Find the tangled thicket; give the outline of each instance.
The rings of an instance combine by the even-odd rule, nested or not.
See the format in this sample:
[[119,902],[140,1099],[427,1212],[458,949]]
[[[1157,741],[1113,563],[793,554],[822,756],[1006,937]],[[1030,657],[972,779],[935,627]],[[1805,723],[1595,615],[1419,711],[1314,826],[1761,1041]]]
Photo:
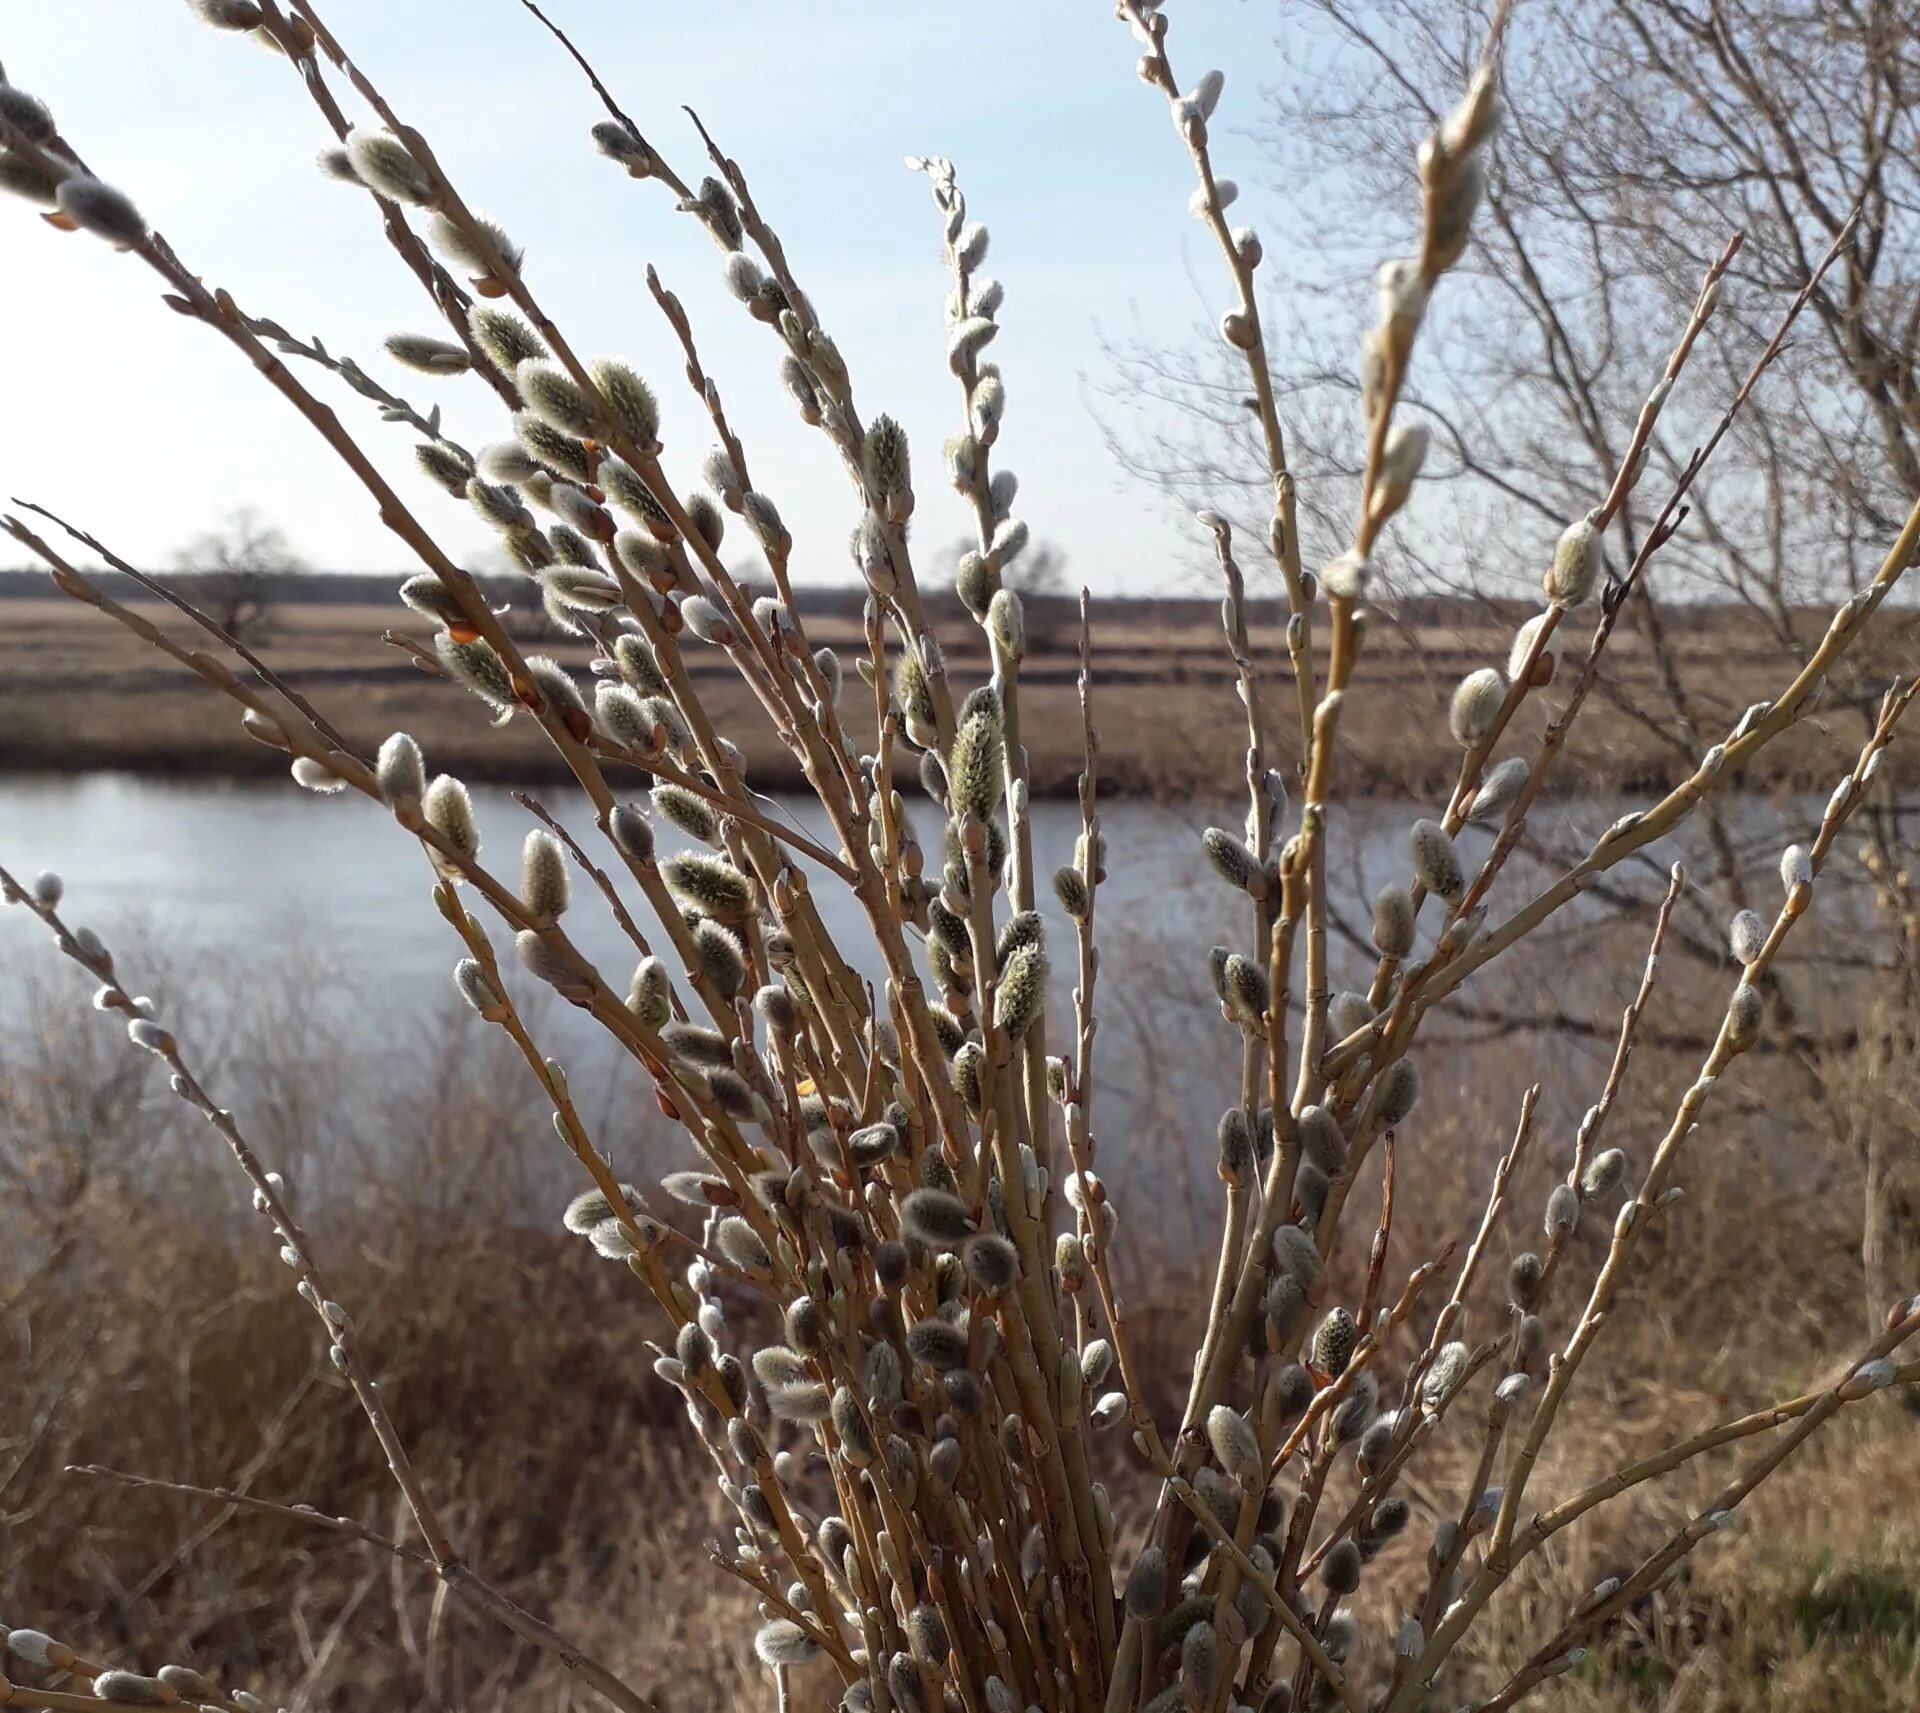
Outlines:
[[[437,876],[434,899],[464,953],[454,971],[465,1000],[506,1034],[552,1104],[554,1130],[589,1179],[565,1223],[649,1292],[675,1329],[655,1372],[680,1395],[739,1522],[718,1566],[755,1590],[757,1648],[785,1699],[789,1672],[823,1659],[854,1713],[1412,1708],[1522,1562],[1587,1511],[1732,1446],[1737,1462],[1710,1505],[1626,1573],[1594,1587],[1476,1705],[1502,1709],[1571,1668],[1592,1634],[1655,1587],[1825,1420],[1919,1372],[1896,1353],[1920,1329],[1920,1296],[1888,1308],[1884,1331],[1833,1376],[1546,1500],[1532,1477],[1638,1248],[1680,1191],[1680,1169],[1716,1082],[1762,1031],[1771,971],[1917,684],[1897,684],[1806,842],[1779,862],[1783,900],[1771,917],[1743,910],[1728,926],[1739,974],[1713,1046],[1647,1160],[1604,1143],[1682,876],[1676,868],[1603,1088],[1538,1216],[1508,1208],[1509,1176],[1534,1141],[1534,1094],[1523,1102],[1478,1229],[1389,1279],[1395,1137],[1421,1094],[1414,1050],[1423,1020],[1469,977],[1675,827],[1808,708],[1916,554],[1920,509],[1776,700],[1754,706],[1657,805],[1617,819],[1581,861],[1499,919],[1487,916],[1496,881],[1599,673],[1622,602],[1681,521],[1696,454],[1621,579],[1603,579],[1601,547],[1739,245],[1736,237],[1704,282],[1603,503],[1567,526],[1509,660],[1471,673],[1455,695],[1451,729],[1464,754],[1449,801],[1409,829],[1408,881],[1374,901],[1379,959],[1365,991],[1331,992],[1328,806],[1382,533],[1421,473],[1425,432],[1395,421],[1429,296],[1462,255],[1499,121],[1497,15],[1480,74],[1418,150],[1419,252],[1380,269],[1379,316],[1362,352],[1363,484],[1348,548],[1310,572],[1301,562],[1294,496],[1252,282],[1262,246],[1211,163],[1209,132],[1224,80],[1216,71],[1182,90],[1154,0],[1120,1],[1197,176],[1192,211],[1216,238],[1233,289],[1219,332],[1244,357],[1273,485],[1270,534],[1289,617],[1288,661],[1257,661],[1249,647],[1249,597],[1223,521],[1203,513],[1224,582],[1223,621],[1248,725],[1243,830],[1207,829],[1204,859],[1244,899],[1247,934],[1211,967],[1224,1026],[1239,1032],[1240,1082],[1218,1124],[1225,1194],[1214,1292],[1177,1430],[1163,1432],[1111,1262],[1125,1227],[1098,1170],[1095,930],[1108,853],[1097,810],[1091,622],[1082,597],[1086,717],[1076,860],[1050,878],[1036,875],[1021,730],[1022,606],[1002,577],[1027,543],[1014,480],[992,464],[1007,393],[988,357],[1002,286],[949,165],[927,158],[951,286],[948,355],[962,425],[946,442],[944,474],[971,508],[978,536],[955,576],[990,645],[992,680],[961,693],[930,630],[907,538],[915,506],[908,440],[884,415],[862,419],[843,357],[737,167],[703,132],[713,175],[686,182],[576,54],[609,115],[592,129],[601,153],[704,225],[739,310],[761,324],[793,403],[840,452],[854,491],[868,650],[844,682],[841,661],[810,644],[775,506],[706,377],[687,310],[649,271],[713,438],[702,488],[669,474],[657,397],[619,360],[581,361],[536,296],[536,274],[502,228],[479,216],[306,0],[192,0],[207,24],[276,46],[340,144],[323,170],[369,198],[450,335],[394,334],[387,352],[409,370],[473,377],[510,413],[514,436],[473,455],[374,378],[204,283],[32,96],[0,87],[0,181],[160,273],[177,311],[227,341],[306,419],[422,565],[402,600],[437,627],[421,663],[489,706],[539,723],[576,777],[603,840],[597,857],[556,816],[527,833],[516,881],[484,861],[466,790],[400,733],[357,755],[303,694],[174,598],[214,640],[191,648],[100,589],[18,516],[6,526],[68,595],[129,627],[236,704],[310,790],[362,792],[388,808]],[[423,1564],[476,1607],[626,1710],[648,1704],[609,1669],[498,1591],[460,1557],[290,1198],[109,949],[62,917],[62,883],[0,874],[232,1151],[401,1487],[418,1544],[314,1519]],[[596,652],[590,694],[558,662],[525,654],[428,527],[282,357],[321,365],[421,438],[421,472],[497,529],[557,623]],[[515,997],[542,983],[592,1015],[686,1132],[692,1164],[636,1187],[598,1149]],[[10,1705],[253,1708],[258,1698],[172,1666],[121,1671],[31,1629],[8,1635]],[[1464,1489],[1446,1495],[1425,1566],[1398,1618],[1364,1633],[1346,1603],[1413,1513],[1405,1493],[1437,1424],[1458,1415],[1481,1450]],[[690,654],[717,651],[752,690],[819,801],[817,839],[769,810],[696,692]],[[577,870],[635,945],[632,982],[610,983],[564,928]],[[1093,1438],[1130,1442],[1148,1521],[1121,1540]],[[721,562],[729,515],[750,534],[774,593],[753,596]],[[865,921],[857,953],[829,935],[814,892],[845,888]],[[916,837],[895,774],[916,778],[940,825],[935,861]],[[1369,1256],[1358,1301],[1331,1301],[1334,1249]],[[1071,963],[1071,1028],[1048,1030],[1052,962]],[[1298,719],[1298,778],[1269,763],[1273,721]],[[1362,1174],[1383,1174],[1377,1222],[1342,1218]],[[1581,1225],[1612,1227],[1590,1278],[1571,1243]],[[1782,346],[1798,302],[1730,404],[1720,432]],[[1487,1256],[1508,1228],[1533,1235],[1500,1278]],[[1598,599],[1586,646],[1565,646],[1577,613]],[[1463,859],[1462,828],[1495,834],[1477,863]]]

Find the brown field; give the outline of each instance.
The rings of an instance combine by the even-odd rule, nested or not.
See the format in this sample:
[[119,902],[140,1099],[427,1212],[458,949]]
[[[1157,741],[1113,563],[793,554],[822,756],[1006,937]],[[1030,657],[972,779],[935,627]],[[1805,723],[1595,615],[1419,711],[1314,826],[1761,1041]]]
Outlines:
[[[0,768],[109,768],[228,775],[279,771],[281,758],[245,737],[229,705],[104,616],[52,595],[0,599]],[[1094,616],[1102,789],[1117,795],[1217,795],[1241,789],[1246,729],[1211,601],[1097,602]],[[349,737],[370,747],[396,728],[413,732],[435,766],[475,779],[537,779],[558,765],[530,721],[492,730],[481,703],[426,675],[380,636],[393,627],[428,641],[427,628],[401,606],[285,602],[276,608],[260,649],[271,666],[309,694]],[[1485,663],[1503,664],[1518,613],[1459,603],[1422,603],[1407,616],[1377,613],[1343,724],[1344,752],[1364,772],[1345,786],[1376,794],[1433,793],[1452,779],[1458,755],[1446,731],[1445,704],[1461,674]],[[1665,739],[1675,726],[1643,633],[1631,617],[1616,630],[1601,679],[1560,766],[1558,788],[1656,790],[1683,776],[1682,757]],[[1694,703],[1705,748],[1752,702],[1778,694],[1797,664],[1753,616],[1725,608],[1669,612],[1680,677]],[[1031,649],[1022,674],[1022,706],[1036,792],[1069,793],[1080,764],[1076,618],[1066,601],[1035,601],[1030,608]],[[742,744],[754,783],[766,790],[799,785],[799,774],[723,658],[697,649],[693,673],[720,726]],[[1753,785],[1825,787],[1857,721],[1834,740],[1817,719],[1771,746]],[[1254,632],[1275,761],[1286,770],[1299,752],[1282,633],[1271,621]],[[857,610],[839,590],[806,605],[813,640],[856,652]],[[956,682],[965,687],[986,675],[985,650],[973,646],[949,657]],[[585,669],[579,645],[546,643],[522,621],[525,642]],[[1825,615],[1806,613],[1797,627],[1802,657],[1824,628]],[[1911,619],[1885,625],[1877,647],[1898,652]],[[188,635],[192,628],[156,602],[140,609]],[[971,625],[952,623],[942,634],[976,638]],[[1570,628],[1584,651],[1589,615]],[[1860,679],[1874,695],[1879,681],[1869,669]]]

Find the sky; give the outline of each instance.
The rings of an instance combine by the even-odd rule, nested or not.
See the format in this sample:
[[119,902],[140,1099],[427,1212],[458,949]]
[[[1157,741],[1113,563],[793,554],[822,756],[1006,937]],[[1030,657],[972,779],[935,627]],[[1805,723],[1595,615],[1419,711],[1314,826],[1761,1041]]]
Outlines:
[[[1103,0],[547,0],[642,128],[685,177],[699,176],[698,141],[679,104],[692,104],[735,159],[851,367],[862,414],[888,410],[907,426],[916,453],[917,539],[941,548],[969,524],[941,475],[940,446],[960,421],[960,390],[945,366],[939,221],[907,154],[945,154],[994,242],[986,268],[1007,286],[996,355],[1008,385],[1008,418],[994,460],[1021,477],[1020,515],[1067,554],[1069,576],[1101,591],[1147,593],[1179,585],[1188,542],[1167,504],[1114,469],[1088,392],[1112,379],[1101,341],[1148,318],[1185,327],[1226,307],[1226,281],[1208,236],[1187,212],[1192,167],[1158,96],[1134,75],[1137,46]],[[778,342],[726,294],[716,247],[657,183],[635,183],[593,151],[586,132],[602,112],[576,68],[514,0],[325,0],[322,16],[399,113],[424,133],[465,198],[526,247],[528,281],[581,354],[627,357],[660,391],[668,469],[690,484],[712,438],[643,279],[649,261],[682,299],[755,471],[795,534],[798,578],[843,581],[856,501],[823,436],[801,426],[776,381]],[[494,395],[472,376],[435,381],[398,368],[379,348],[390,331],[442,332],[421,289],[381,238],[372,199],[320,177],[313,156],[332,139],[283,60],[243,38],[207,30],[176,0],[0,0],[0,59],[11,82],[40,96],[96,173],[128,192],[202,280],[364,367],[421,408],[444,403],[448,433],[472,448],[507,435]],[[93,238],[54,231],[16,198],[0,198],[0,489],[67,514],[135,563],[158,565],[237,506],[257,508],[316,567],[412,570],[359,487],[229,344],[161,305],[152,273]],[[1259,82],[1273,72],[1278,0],[1207,0],[1175,9],[1170,48],[1182,79],[1226,70],[1215,152],[1247,190],[1235,216],[1261,222],[1250,145],[1231,131],[1255,120]],[[412,439],[320,371],[301,365],[450,551],[476,565],[494,538],[469,512],[412,474]]]

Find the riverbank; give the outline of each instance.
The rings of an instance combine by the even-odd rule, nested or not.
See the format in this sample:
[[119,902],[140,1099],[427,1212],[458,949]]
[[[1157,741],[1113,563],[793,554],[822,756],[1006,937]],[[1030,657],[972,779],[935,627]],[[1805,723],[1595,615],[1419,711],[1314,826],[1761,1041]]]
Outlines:
[[[230,705],[104,616],[51,594],[0,602],[0,770],[116,770],[187,777],[248,777],[279,773],[283,758],[246,737]],[[1103,794],[1128,797],[1232,796],[1242,788],[1247,726],[1211,601],[1171,600],[1095,604],[1095,693]],[[309,695],[351,740],[370,749],[396,728],[414,733],[435,766],[475,780],[539,783],[559,776],[558,761],[529,720],[494,729],[481,703],[421,671],[383,632],[429,640],[428,628],[398,603],[289,601],[278,604],[257,644],[268,664]],[[1725,609],[1677,609],[1666,617],[1676,674],[1703,742],[1673,741],[1685,727],[1643,630],[1631,617],[1617,629],[1603,674],[1557,772],[1560,789],[1641,793],[1666,788],[1750,703],[1773,696],[1791,677],[1795,661],[1761,619]],[[1459,752],[1447,732],[1446,703],[1463,672],[1505,660],[1515,615],[1476,603],[1425,602],[1376,615],[1343,715],[1341,775],[1347,794],[1433,797],[1453,779]],[[1081,764],[1076,617],[1067,602],[1034,602],[1021,691],[1035,795],[1070,795]],[[717,723],[740,747],[761,790],[803,788],[798,769],[721,655],[698,650],[692,674]],[[1815,720],[1771,746],[1743,783],[1757,789],[1823,789],[1858,745],[1857,719]],[[1252,639],[1262,670],[1270,759],[1289,774],[1299,751],[1298,724],[1281,628],[1271,607]],[[861,647],[857,607],[842,591],[822,591],[807,607],[811,635],[850,656]],[[511,615],[525,645],[585,670],[579,645],[541,634],[538,615]],[[949,654],[950,671],[963,688],[986,677],[985,649],[967,645]],[[161,603],[142,602],[146,615],[187,637],[197,634]],[[1796,626],[1802,658],[1825,623],[1811,612]],[[1881,650],[1900,650],[1909,617],[1881,638]],[[972,627],[954,623],[943,634],[975,644]],[[1550,687],[1542,704],[1557,712],[1563,695]],[[1572,627],[1583,652],[1591,617]]]

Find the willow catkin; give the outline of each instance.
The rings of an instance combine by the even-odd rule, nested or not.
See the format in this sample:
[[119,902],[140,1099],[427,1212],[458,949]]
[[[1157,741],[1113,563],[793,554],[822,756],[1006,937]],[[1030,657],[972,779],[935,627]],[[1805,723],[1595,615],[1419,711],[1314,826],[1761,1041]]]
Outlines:
[[1588,1164],[1581,1178],[1581,1192],[1587,1199],[1597,1199],[1608,1194],[1624,1180],[1628,1166],[1627,1157],[1622,1149],[1612,1148],[1597,1154]]
[[125,1705],[165,1706],[178,1703],[179,1696],[171,1686],[162,1681],[125,1670],[116,1669],[102,1673],[93,1679],[92,1687],[94,1695],[100,1700]]
[[1579,1195],[1570,1184],[1561,1183],[1554,1186],[1547,1200],[1544,1216],[1545,1232],[1550,1241],[1562,1238],[1571,1233],[1577,1225],[1579,1216]]
[[461,781],[443,773],[433,779],[423,799],[423,810],[427,823],[460,856],[471,860],[477,857],[480,847],[480,836],[467,790]]
[[[657,401],[648,383],[626,363],[610,358],[599,358],[590,363],[589,372],[595,387],[615,427],[643,451],[653,449],[657,441],[660,421]],[[554,424],[569,432],[581,432],[562,423]]]
[[1438,1410],[1449,1400],[1467,1376],[1471,1354],[1465,1343],[1454,1341],[1443,1346],[1437,1354],[1422,1380],[1420,1394],[1422,1403],[1430,1410]]
[[570,901],[570,880],[565,852],[557,838],[542,828],[527,832],[522,851],[521,899],[533,917],[546,922],[557,920],[566,910]]
[[1324,1263],[1312,1236],[1298,1225],[1287,1223],[1275,1228],[1271,1242],[1276,1268],[1297,1282],[1309,1300],[1317,1295],[1325,1279]]
[[35,1666],[62,1671],[70,1669],[77,1663],[78,1657],[73,1649],[41,1631],[25,1627],[7,1631],[0,1629],[0,1640],[4,1641],[6,1651]]
[[459,640],[442,631],[435,638],[435,652],[441,664],[452,678],[497,708],[511,708],[516,700],[511,681],[505,667],[491,646],[482,639]]
[[1328,1553],[1321,1563],[1321,1578],[1328,1591],[1336,1597],[1343,1597],[1357,1590],[1361,1582],[1363,1566],[1360,1550],[1351,1539],[1340,1540]]
[[963,1257],[967,1273],[977,1288],[987,1295],[997,1295],[1015,1282],[1019,1275],[1018,1251],[1012,1242],[996,1233],[984,1232],[970,1239],[965,1245]]
[[995,993],[994,1015],[996,1025],[1015,1041],[1025,1037],[1045,1002],[1048,966],[1044,952],[1038,944],[1026,944],[1016,948],[1000,975]]
[[1337,1119],[1327,1107],[1316,1103],[1303,1109],[1296,1122],[1302,1156],[1328,1174],[1337,1174],[1345,1168],[1347,1154],[1346,1141]]
[[1409,1116],[1417,1101],[1420,1087],[1417,1068],[1411,1059],[1402,1058],[1389,1065],[1382,1073],[1376,1091],[1374,1116],[1377,1126],[1382,1129],[1393,1129]]
[[1202,1618],[1186,1630],[1180,1645],[1180,1687],[1188,1707],[1197,1713],[1208,1706],[1219,1679],[1221,1668],[1221,1649],[1217,1633],[1212,1623]]
[[[1537,641],[1548,620],[1549,614],[1541,613],[1531,617],[1518,628],[1510,648],[1507,671],[1508,680],[1518,681],[1533,656]],[[1532,665],[1532,682],[1539,683],[1551,677],[1557,657],[1555,644],[1550,638]]]
[[384,802],[395,811],[419,811],[427,790],[424,763],[418,744],[407,734],[395,732],[381,744],[376,761],[376,776]]
[[544,357],[528,357],[515,367],[512,378],[530,410],[543,422],[562,433],[583,439],[596,436],[601,430],[602,412],[600,402],[593,392],[580,384],[560,365]]
[[744,949],[738,937],[715,919],[703,918],[692,929],[695,960],[700,973],[722,998],[731,1000],[741,992],[748,974]]
[[1253,891],[1263,878],[1262,870],[1240,839],[1221,828],[1207,828],[1202,837],[1203,848],[1209,862],[1217,874],[1231,886],[1240,891]]
[[1158,1617],[1164,1606],[1169,1580],[1166,1554],[1159,1545],[1150,1544],[1142,1549],[1125,1583],[1124,1599],[1128,1614],[1142,1622]]
[[1409,850],[1416,879],[1430,892],[1448,902],[1456,901],[1464,893],[1465,883],[1461,864],[1452,839],[1440,823],[1424,818],[1415,822],[1409,834]]
[[1558,541],[1544,583],[1546,596],[1555,606],[1570,607],[1579,605],[1589,598],[1598,580],[1602,561],[1602,546],[1595,515],[1591,513],[1568,526]]
[[650,796],[656,812],[671,825],[688,836],[712,845],[719,840],[720,821],[715,809],[691,790],[669,781],[653,786]]
[[1234,1020],[1246,1028],[1257,1029],[1263,1025],[1270,997],[1270,985],[1266,969],[1251,959],[1236,953],[1227,956],[1222,973],[1222,1000]]
[[1770,931],[1766,921],[1757,911],[1741,910],[1731,920],[1728,931],[1729,948],[1735,960],[1743,966],[1749,966],[1757,960],[1766,945]]
[[1470,749],[1482,744],[1491,733],[1506,694],[1506,683],[1496,668],[1486,667],[1474,671],[1461,680],[1452,697],[1449,712],[1449,727],[1456,742]]
[[1502,822],[1516,801],[1531,771],[1531,764],[1523,757],[1508,757],[1487,771],[1478,790],[1468,806],[1467,817],[1468,821],[1490,824]]
[[943,1319],[930,1318],[919,1321],[906,1330],[907,1349],[915,1360],[935,1370],[957,1369],[965,1363],[967,1355],[967,1333]]
[[1531,1252],[1523,1252],[1515,1257],[1509,1266],[1508,1283],[1513,1300],[1521,1309],[1531,1309],[1538,1300],[1544,1278],[1544,1264],[1540,1256]]
[[769,1666],[789,1668],[805,1664],[820,1652],[818,1645],[798,1624],[783,1618],[776,1618],[767,1623],[754,1635],[754,1650],[758,1657]]
[[1323,1319],[1316,1330],[1312,1345],[1312,1355],[1315,1368],[1332,1378],[1337,1378],[1344,1372],[1357,1342],[1357,1330],[1351,1313],[1345,1307],[1336,1305]]
[[998,704],[980,707],[962,722],[956,732],[946,761],[952,800],[956,812],[969,813],[985,821],[992,816],[1004,793],[1004,742]]
[[1373,939],[1375,947],[1385,956],[1400,959],[1407,957],[1413,949],[1415,929],[1415,911],[1411,895],[1405,887],[1390,883],[1376,896],[1373,912]]
[[900,1205],[902,1227],[906,1234],[931,1248],[942,1249],[959,1248],[973,1233],[975,1228],[965,1203],[957,1196],[937,1188],[922,1188],[907,1195]]
[[1227,1405],[1216,1405],[1209,1413],[1206,1424],[1207,1437],[1215,1457],[1228,1475],[1249,1485],[1263,1485],[1265,1480],[1265,1461],[1261,1454],[1258,1439],[1244,1415]]

